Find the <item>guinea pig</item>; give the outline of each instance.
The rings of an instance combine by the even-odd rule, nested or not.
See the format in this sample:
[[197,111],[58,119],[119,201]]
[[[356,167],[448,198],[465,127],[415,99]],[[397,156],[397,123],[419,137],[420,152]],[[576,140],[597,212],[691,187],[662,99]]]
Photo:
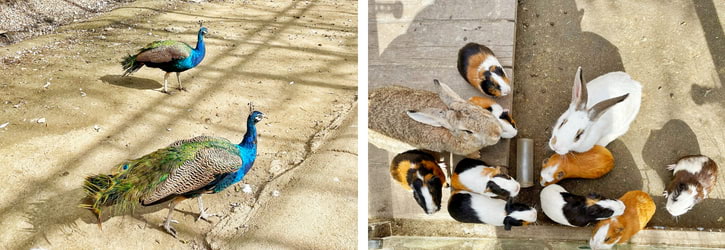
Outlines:
[[594,179],[602,177],[611,171],[614,166],[614,159],[610,151],[602,146],[596,145],[590,150],[583,153],[570,152],[564,155],[554,154],[549,158],[543,161],[540,176],[540,184],[543,186],[556,183],[564,179],[571,178],[577,178]]
[[396,155],[391,162],[390,170],[391,176],[407,190],[412,191],[414,198],[421,208],[428,214],[432,214],[440,210],[441,199],[442,195],[442,187],[446,182],[446,178],[435,157],[430,154],[420,150],[412,150]]
[[586,197],[570,193],[558,184],[551,184],[543,189],[540,194],[541,205],[544,213],[552,220],[560,224],[575,227],[581,227],[586,226],[590,223],[616,216],[622,215],[625,209],[624,203],[618,200],[606,198],[597,194],[591,194]]
[[510,81],[502,67],[492,51],[486,46],[475,43],[468,43],[459,50],[457,68],[462,77],[465,78],[470,85],[482,92],[492,96],[505,96],[511,93]]
[[469,102],[476,105],[481,107],[491,112],[494,116],[498,118],[498,121],[502,129],[501,138],[512,138],[517,135],[517,131],[516,124],[511,115],[508,109],[505,109],[500,105],[490,98],[478,96],[475,96],[468,99]]
[[486,196],[461,190],[453,192],[448,204],[448,211],[451,217],[457,221],[467,223],[483,223],[498,226],[504,226],[505,230],[510,230],[512,226],[523,226],[536,221],[537,213],[536,209],[527,205],[519,203],[513,203],[511,199],[505,201],[500,199],[490,198]]
[[706,156],[700,155],[693,155],[680,158],[676,164],[668,165],[667,169],[673,171],[674,178],[663,193],[667,199],[666,208],[669,213],[673,216],[679,216],[689,211],[695,205],[708,197],[708,195],[716,184],[718,171],[716,163],[711,159]]
[[502,197],[513,197],[517,196],[520,190],[520,185],[517,181],[507,174],[506,168],[501,166],[491,166],[480,160],[466,158],[457,163],[451,178],[451,184],[454,190],[463,190],[491,197],[501,196]]
[[638,190],[636,191],[629,191],[619,198],[625,205],[625,209],[622,215],[599,221],[595,226],[593,231],[593,235],[589,242],[591,249],[611,249],[615,244],[628,242],[632,236],[645,227],[654,214],[656,209],[655,203],[647,193]]

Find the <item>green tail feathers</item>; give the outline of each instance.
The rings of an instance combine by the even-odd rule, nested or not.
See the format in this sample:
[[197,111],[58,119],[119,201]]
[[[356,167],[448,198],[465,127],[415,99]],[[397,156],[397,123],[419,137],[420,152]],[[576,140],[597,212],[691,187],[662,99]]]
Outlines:
[[124,72],[123,76],[127,76],[138,70],[142,67],[143,67],[143,64],[136,61],[136,56],[128,55],[129,56],[125,57],[121,63],[123,68]]
[[100,226],[100,220],[102,207],[114,205],[121,205],[115,207],[122,211],[133,207],[132,203],[125,202],[125,197],[131,189],[131,187],[119,182],[116,175],[102,175],[88,176],[84,182],[83,187],[87,195],[88,203],[80,204],[79,207],[90,210],[98,217]]

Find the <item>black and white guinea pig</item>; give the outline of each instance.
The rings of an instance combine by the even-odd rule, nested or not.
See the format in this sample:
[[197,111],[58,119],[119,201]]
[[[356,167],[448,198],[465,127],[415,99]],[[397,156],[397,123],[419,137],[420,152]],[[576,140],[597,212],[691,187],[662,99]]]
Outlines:
[[414,198],[421,208],[428,214],[432,214],[440,210],[441,199],[442,195],[442,188],[446,181],[445,175],[440,167],[437,163],[437,159],[432,155],[426,152],[418,150],[412,150],[396,155],[393,159],[390,166],[390,172],[392,177],[407,190],[412,191]]
[[520,185],[517,181],[507,174],[507,168],[500,166],[489,166],[484,161],[469,158],[465,158],[458,163],[451,178],[451,184],[454,190],[463,190],[484,195],[491,197],[501,196],[502,197],[513,197],[517,196],[520,190]]
[[666,189],[663,194],[667,199],[666,208],[669,213],[674,216],[679,216],[686,213],[698,203],[707,198],[709,193],[711,192],[717,181],[718,168],[715,162],[707,156],[699,155],[692,155],[680,158],[676,164],[668,165],[667,169],[673,171],[674,177]]
[[512,226],[522,226],[536,221],[537,215],[536,209],[527,205],[519,203],[513,203],[511,199],[505,201],[466,191],[454,191],[448,203],[448,211],[451,217],[457,221],[467,223],[483,223],[498,226],[504,226],[506,230],[510,230]]
[[496,103],[493,99],[485,97],[479,96],[475,96],[468,99],[468,102],[481,107],[491,112],[494,116],[498,118],[498,121],[502,129],[501,138],[512,138],[517,135],[517,131],[516,124],[508,109],[504,109],[500,104]]
[[575,227],[583,227],[593,222],[624,214],[625,206],[622,201],[614,199],[608,199],[596,194],[591,194],[586,197],[570,193],[558,184],[551,184],[543,189],[540,194],[541,205],[544,214],[552,220],[560,224]]
[[463,78],[465,78],[470,85],[482,92],[492,96],[505,96],[511,93],[512,89],[510,85],[510,81],[501,65],[491,50],[487,47],[483,45],[475,43],[468,43],[459,50],[457,66],[459,72]]

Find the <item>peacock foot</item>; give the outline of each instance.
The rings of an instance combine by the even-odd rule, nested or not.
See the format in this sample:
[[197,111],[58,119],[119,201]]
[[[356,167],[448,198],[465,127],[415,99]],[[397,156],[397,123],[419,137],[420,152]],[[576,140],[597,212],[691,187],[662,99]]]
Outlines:
[[183,87],[180,87],[176,89],[179,89],[177,90],[188,92],[188,90],[187,89]]
[[206,210],[209,210],[207,209],[203,210],[205,211],[201,211],[199,217],[197,217],[196,221],[198,221],[200,219],[204,220],[208,222],[212,222],[209,219],[209,217],[213,216],[217,216],[216,214],[212,214],[206,213]]
[[180,223],[176,220],[168,220],[164,223],[160,225],[170,234],[175,238],[177,238],[177,232],[171,225],[171,223]]

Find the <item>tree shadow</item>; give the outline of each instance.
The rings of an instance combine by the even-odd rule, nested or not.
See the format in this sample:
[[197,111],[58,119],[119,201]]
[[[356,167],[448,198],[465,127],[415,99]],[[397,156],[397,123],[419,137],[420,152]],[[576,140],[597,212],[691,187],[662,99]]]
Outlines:
[[111,75],[106,75],[99,78],[102,82],[123,87],[139,89],[157,89],[164,86],[160,82],[153,80],[144,78],[140,78],[131,76]]
[[666,169],[666,165],[674,163],[683,156],[689,155],[700,154],[699,142],[696,135],[687,123],[678,119],[671,119],[660,129],[655,129],[651,130],[650,134],[643,148],[642,157],[649,168],[655,170],[661,179],[665,186],[669,183],[672,177],[671,172]]
[[725,43],[722,42],[722,39],[725,35],[722,25],[719,20],[716,8],[712,0],[693,0],[693,5],[703,30],[704,35],[713,61],[715,71],[712,80],[715,86],[721,86],[714,88],[704,87],[699,85],[693,84],[690,93],[691,97],[696,104],[701,105],[707,103],[718,103],[725,106],[725,91],[722,86],[725,81]]

